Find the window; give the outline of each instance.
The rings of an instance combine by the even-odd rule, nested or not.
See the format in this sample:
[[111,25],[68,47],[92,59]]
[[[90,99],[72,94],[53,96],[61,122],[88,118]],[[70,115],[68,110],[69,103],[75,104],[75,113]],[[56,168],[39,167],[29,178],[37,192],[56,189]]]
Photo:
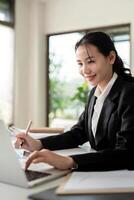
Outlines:
[[[48,109],[49,107],[48,114],[48,122],[50,126],[57,126],[61,127],[62,126],[67,129],[71,126],[77,121],[80,114],[83,111],[87,96],[90,91],[90,86],[86,83],[85,83],[83,79],[79,74],[78,68],[76,67],[75,58],[75,52],[74,50],[75,44],[85,33],[91,31],[89,30],[83,30],[85,31],[80,31],[69,33],[64,33],[53,35],[48,35],[48,57],[49,61],[48,68],[48,89],[49,93],[48,94],[49,98],[48,100],[49,104]],[[109,34],[114,42],[119,55],[123,60],[127,68],[130,64],[130,29],[129,25],[123,25],[125,26],[114,27],[99,29],[91,30],[92,31],[96,31],[98,30],[106,32]]]
[[12,123],[13,111],[13,67],[14,49],[14,38],[13,19],[13,13],[14,1],[10,1],[2,0],[0,2],[0,119],[4,120],[6,124]]
[[14,21],[14,0],[0,0],[0,21],[7,23],[13,23]]

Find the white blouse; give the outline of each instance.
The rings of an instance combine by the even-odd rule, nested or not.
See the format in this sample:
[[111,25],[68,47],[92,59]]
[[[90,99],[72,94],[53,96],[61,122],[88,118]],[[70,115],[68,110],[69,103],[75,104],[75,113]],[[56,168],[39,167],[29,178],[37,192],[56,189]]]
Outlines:
[[92,119],[92,130],[94,137],[95,137],[97,126],[100,115],[104,101],[109,93],[112,87],[118,76],[116,73],[114,73],[111,79],[108,83],[107,85],[101,93],[101,91],[97,85],[97,87],[94,94],[97,98],[95,105],[94,104],[94,109]]

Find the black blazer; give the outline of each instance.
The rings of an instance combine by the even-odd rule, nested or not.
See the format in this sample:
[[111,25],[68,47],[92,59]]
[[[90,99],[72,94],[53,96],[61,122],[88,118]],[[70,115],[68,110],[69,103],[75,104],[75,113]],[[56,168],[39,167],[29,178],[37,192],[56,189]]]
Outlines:
[[87,105],[84,112],[81,115],[77,124],[72,127],[71,130],[63,134],[56,136],[51,136],[40,140],[44,147],[52,150],[71,148],[76,147],[88,141],[93,149],[97,151],[94,153],[89,153],[82,155],[76,155],[72,156],[72,157],[78,165],[77,170],[82,170],[86,171],[93,170],[104,170],[125,169],[123,168],[134,169],[134,83],[133,79],[127,80],[121,77],[118,77],[109,93],[104,102],[98,123],[95,138],[92,133],[91,126],[91,121],[95,100],[94,92],[95,88],[92,89],[90,93]]

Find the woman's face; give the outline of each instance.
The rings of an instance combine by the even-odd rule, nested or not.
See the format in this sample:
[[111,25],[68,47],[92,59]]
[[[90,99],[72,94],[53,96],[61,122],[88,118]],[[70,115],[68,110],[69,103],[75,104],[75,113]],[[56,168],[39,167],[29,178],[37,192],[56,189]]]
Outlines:
[[115,52],[113,51],[110,52],[109,56],[105,57],[102,53],[101,54],[98,50],[94,45],[82,45],[78,47],[76,51],[76,59],[79,67],[80,73],[86,80],[94,86],[98,85],[99,86],[102,91],[111,78],[113,73],[112,66],[115,60]]

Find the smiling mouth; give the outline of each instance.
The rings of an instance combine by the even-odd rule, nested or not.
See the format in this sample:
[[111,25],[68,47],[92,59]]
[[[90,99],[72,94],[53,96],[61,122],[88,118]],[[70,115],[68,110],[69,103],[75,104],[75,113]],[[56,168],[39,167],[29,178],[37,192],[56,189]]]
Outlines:
[[90,76],[85,76],[86,79],[91,79],[95,77],[97,75],[88,75]]

